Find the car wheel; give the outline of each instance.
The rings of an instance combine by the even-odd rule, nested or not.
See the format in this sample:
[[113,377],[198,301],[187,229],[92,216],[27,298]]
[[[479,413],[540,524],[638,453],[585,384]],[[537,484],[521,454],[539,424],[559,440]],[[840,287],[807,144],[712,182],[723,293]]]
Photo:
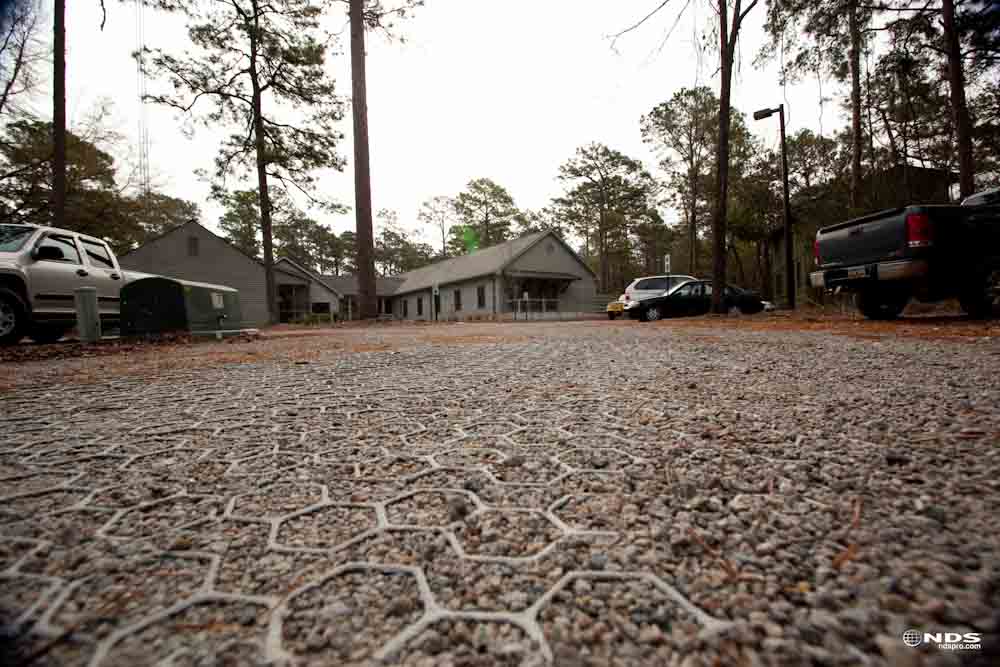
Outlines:
[[652,322],[660,320],[662,315],[659,307],[654,305],[646,309],[645,314],[645,320]]
[[874,320],[892,320],[898,317],[905,308],[909,300],[909,293],[904,290],[882,290],[870,288],[857,293],[855,299],[857,308],[866,318]]
[[991,317],[995,313],[995,309],[1000,301],[1000,270],[991,271],[985,280],[977,280],[978,287],[971,287],[964,295],[960,296],[959,301],[962,310],[975,319],[983,319]]
[[27,308],[19,295],[10,289],[0,288],[0,345],[14,345],[22,338],[27,319]]
[[57,342],[65,335],[69,328],[61,325],[49,325],[45,326],[38,326],[34,327],[29,331],[28,336],[33,341],[40,344],[47,344]]
[[740,308],[734,305],[729,307],[727,312],[729,316],[737,316],[743,313]]

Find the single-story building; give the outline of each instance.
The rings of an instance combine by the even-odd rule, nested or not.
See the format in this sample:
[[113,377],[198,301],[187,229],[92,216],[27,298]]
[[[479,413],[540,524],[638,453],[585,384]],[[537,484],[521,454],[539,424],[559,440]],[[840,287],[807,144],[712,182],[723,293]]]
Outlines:
[[524,314],[528,316],[558,315],[591,311],[596,289],[596,276],[583,260],[553,231],[544,231],[531,234],[468,254],[443,260],[397,276],[401,280],[391,297],[390,310],[396,318],[422,320],[447,319]]
[[[592,312],[596,290],[596,276],[586,263],[553,231],[534,233],[465,255],[446,259],[397,276],[376,278],[379,315],[408,320],[449,320],[508,316],[549,317]],[[263,263],[194,221],[177,227],[118,258],[123,268],[187,280],[226,285],[239,290],[245,326],[266,326],[268,322]],[[357,318],[358,288],[356,276],[319,276],[291,258],[283,257],[274,262],[280,322],[297,322],[312,314],[350,320]]]
[[[264,265],[262,261],[249,255],[195,221],[179,226],[119,257],[119,262],[123,269],[162,275],[190,281],[225,285],[239,290],[243,326],[262,327],[269,323],[266,294]],[[280,322],[293,322],[311,314],[334,317],[339,314],[341,295],[330,285],[294,260],[283,258],[276,260],[274,267]]]

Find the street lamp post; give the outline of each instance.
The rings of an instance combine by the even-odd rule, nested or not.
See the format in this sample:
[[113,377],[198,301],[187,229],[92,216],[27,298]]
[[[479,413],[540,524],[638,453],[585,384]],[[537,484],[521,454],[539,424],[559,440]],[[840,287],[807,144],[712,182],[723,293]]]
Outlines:
[[780,124],[782,171],[784,236],[785,256],[786,291],[788,302],[789,309],[796,309],[796,286],[792,240],[791,220],[786,139],[785,120],[783,104],[779,104],[777,108],[759,110],[755,112],[753,116],[755,120],[761,120],[769,117],[776,112],[779,114]]

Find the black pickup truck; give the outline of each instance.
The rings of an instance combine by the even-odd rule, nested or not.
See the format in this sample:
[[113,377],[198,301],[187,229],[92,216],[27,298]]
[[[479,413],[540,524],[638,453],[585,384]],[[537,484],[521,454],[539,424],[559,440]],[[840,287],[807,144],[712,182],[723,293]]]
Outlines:
[[1000,188],[972,195],[959,205],[916,205],[882,211],[823,228],[817,232],[814,249],[817,271],[810,273],[811,286],[830,290],[854,292],[858,309],[869,319],[893,319],[901,313],[911,298],[928,303],[956,297],[967,314],[979,318],[992,316],[1000,299]]

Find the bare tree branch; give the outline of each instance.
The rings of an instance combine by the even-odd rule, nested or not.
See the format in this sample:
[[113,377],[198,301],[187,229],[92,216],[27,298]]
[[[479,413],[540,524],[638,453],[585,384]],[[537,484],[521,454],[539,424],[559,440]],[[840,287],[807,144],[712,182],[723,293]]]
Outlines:
[[640,27],[641,26],[666,6],[671,0],[663,0],[660,4],[645,16],[634,24],[615,34],[612,39],[611,48],[614,49],[617,40],[622,36]]

